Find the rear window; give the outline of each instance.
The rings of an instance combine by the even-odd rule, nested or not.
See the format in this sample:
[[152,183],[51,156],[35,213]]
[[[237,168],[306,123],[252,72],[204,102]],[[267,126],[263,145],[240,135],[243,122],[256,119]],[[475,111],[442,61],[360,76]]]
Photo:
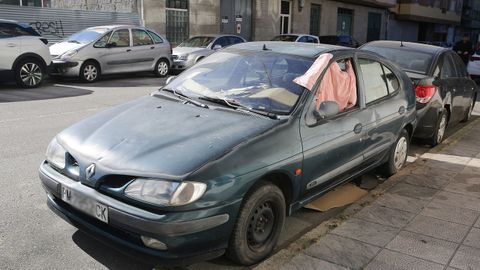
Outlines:
[[275,37],[271,40],[274,41],[280,41],[291,42],[295,42],[298,37],[299,36],[293,35],[280,35]]
[[390,60],[400,66],[404,71],[417,73],[422,74],[427,74],[429,68],[431,64],[433,59],[433,55],[426,53],[411,50],[390,48],[370,46],[363,46],[362,49],[370,51],[377,53],[386,58]]
[[320,36],[319,39],[320,39],[320,43],[329,44],[337,44],[337,36]]

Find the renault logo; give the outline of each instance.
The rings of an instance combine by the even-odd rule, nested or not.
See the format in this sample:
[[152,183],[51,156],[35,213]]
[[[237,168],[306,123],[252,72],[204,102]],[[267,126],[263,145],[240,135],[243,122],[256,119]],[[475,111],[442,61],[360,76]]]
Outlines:
[[94,176],[95,172],[95,164],[93,163],[87,167],[85,171],[86,173],[86,179],[89,180]]

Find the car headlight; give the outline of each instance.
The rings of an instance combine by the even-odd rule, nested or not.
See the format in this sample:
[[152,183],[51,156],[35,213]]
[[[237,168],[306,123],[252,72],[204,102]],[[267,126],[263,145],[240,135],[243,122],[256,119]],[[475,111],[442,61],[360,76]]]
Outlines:
[[79,52],[76,50],[71,50],[69,51],[68,51],[62,55],[61,56],[62,59],[69,59],[76,55]]
[[206,188],[206,184],[202,183],[188,181],[180,182],[169,181],[154,179],[145,179],[139,178],[131,182],[124,191],[125,195],[133,199],[158,205],[169,206],[177,206],[189,204],[199,199],[205,192]]
[[46,155],[46,160],[51,164],[57,168],[59,169],[63,169],[65,168],[66,160],[66,151],[58,142],[56,138],[54,138],[50,143],[47,148]]
[[187,60],[189,55],[187,54],[183,55],[181,55],[179,56],[179,60],[185,60],[183,61]]

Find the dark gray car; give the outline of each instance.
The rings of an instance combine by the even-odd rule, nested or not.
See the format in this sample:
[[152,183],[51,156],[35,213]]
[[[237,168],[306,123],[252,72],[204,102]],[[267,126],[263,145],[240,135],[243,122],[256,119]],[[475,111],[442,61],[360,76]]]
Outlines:
[[477,86],[467,73],[465,65],[456,53],[447,48],[417,43],[394,41],[373,41],[362,46],[361,50],[373,51],[389,59],[400,66],[414,82],[416,92],[418,125],[414,136],[419,138],[426,139],[428,143],[434,146],[443,141],[446,127],[462,121],[469,121],[474,107],[477,94]]

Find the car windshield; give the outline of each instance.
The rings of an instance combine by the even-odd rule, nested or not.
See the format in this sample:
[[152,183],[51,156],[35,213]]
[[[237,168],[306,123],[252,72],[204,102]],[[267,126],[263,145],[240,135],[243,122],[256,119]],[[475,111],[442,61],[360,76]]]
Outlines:
[[108,29],[106,28],[96,28],[94,29],[90,29],[81,31],[74,34],[70,36],[65,40],[68,42],[84,44],[87,44],[94,41],[102,35],[108,31]]
[[293,79],[304,74],[313,63],[312,59],[291,55],[267,52],[231,50],[214,53],[183,73],[163,88],[194,98],[225,101],[228,103],[237,104],[252,109],[281,115],[289,114],[297,102],[304,88],[294,83]]
[[275,37],[271,40],[274,41],[280,41],[291,42],[295,42],[298,37],[299,36],[293,35],[280,35]]
[[178,45],[178,47],[200,47],[204,48],[206,47],[213,41],[214,37],[204,36],[199,36],[197,37],[193,37],[185,41]]
[[433,59],[433,55],[426,53],[412,50],[391,48],[371,46],[363,46],[362,49],[370,51],[377,53],[386,58],[399,65],[404,71],[416,73],[426,75],[429,69]]

